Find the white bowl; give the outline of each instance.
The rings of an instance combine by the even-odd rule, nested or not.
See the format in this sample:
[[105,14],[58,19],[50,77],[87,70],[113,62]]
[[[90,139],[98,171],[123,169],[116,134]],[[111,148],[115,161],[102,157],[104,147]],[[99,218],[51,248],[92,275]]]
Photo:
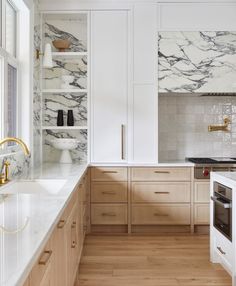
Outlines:
[[57,138],[52,140],[51,141],[51,142],[54,148],[62,150],[71,150],[75,149],[78,145],[79,141],[77,139],[69,138]]
[[72,159],[69,150],[71,150],[75,149],[80,141],[76,139],[70,138],[54,138],[56,139],[52,139],[51,142],[52,146],[57,149],[62,150],[62,151],[60,159],[60,163],[72,163]]

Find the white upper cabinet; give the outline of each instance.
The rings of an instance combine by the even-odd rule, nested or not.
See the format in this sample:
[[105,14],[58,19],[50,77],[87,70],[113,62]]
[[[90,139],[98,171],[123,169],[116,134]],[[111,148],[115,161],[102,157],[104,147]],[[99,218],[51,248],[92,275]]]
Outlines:
[[133,16],[134,18],[133,24],[134,38],[133,48],[134,52],[134,72],[133,93],[132,108],[133,112],[132,121],[132,156],[129,160],[136,163],[157,163],[157,79],[157,5],[150,3],[148,4],[135,4]]
[[127,104],[128,100],[128,11],[93,11],[91,14],[91,128],[91,161],[95,163],[119,163],[127,161],[127,112],[128,108]]

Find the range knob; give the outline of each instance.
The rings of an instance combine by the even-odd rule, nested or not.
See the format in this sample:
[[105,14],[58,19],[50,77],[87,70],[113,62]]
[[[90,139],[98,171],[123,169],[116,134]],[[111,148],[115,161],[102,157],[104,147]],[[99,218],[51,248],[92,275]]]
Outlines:
[[209,172],[210,173],[208,169],[206,168],[204,168],[203,171],[203,176],[205,177],[209,176]]

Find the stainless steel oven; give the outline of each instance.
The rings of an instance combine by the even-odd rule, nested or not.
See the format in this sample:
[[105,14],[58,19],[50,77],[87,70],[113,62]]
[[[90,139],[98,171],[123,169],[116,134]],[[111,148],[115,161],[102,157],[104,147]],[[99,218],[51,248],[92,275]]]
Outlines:
[[231,241],[232,241],[232,189],[225,186],[216,182],[214,182],[214,193],[211,199],[213,202],[213,224],[215,228],[219,231],[227,238]]

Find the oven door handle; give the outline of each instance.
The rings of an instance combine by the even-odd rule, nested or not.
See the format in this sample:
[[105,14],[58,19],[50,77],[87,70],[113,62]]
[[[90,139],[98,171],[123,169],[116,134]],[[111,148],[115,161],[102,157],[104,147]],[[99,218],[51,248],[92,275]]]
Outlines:
[[224,208],[227,209],[231,208],[231,203],[223,203],[216,198],[218,197],[215,197],[211,196],[211,200],[213,201]]

